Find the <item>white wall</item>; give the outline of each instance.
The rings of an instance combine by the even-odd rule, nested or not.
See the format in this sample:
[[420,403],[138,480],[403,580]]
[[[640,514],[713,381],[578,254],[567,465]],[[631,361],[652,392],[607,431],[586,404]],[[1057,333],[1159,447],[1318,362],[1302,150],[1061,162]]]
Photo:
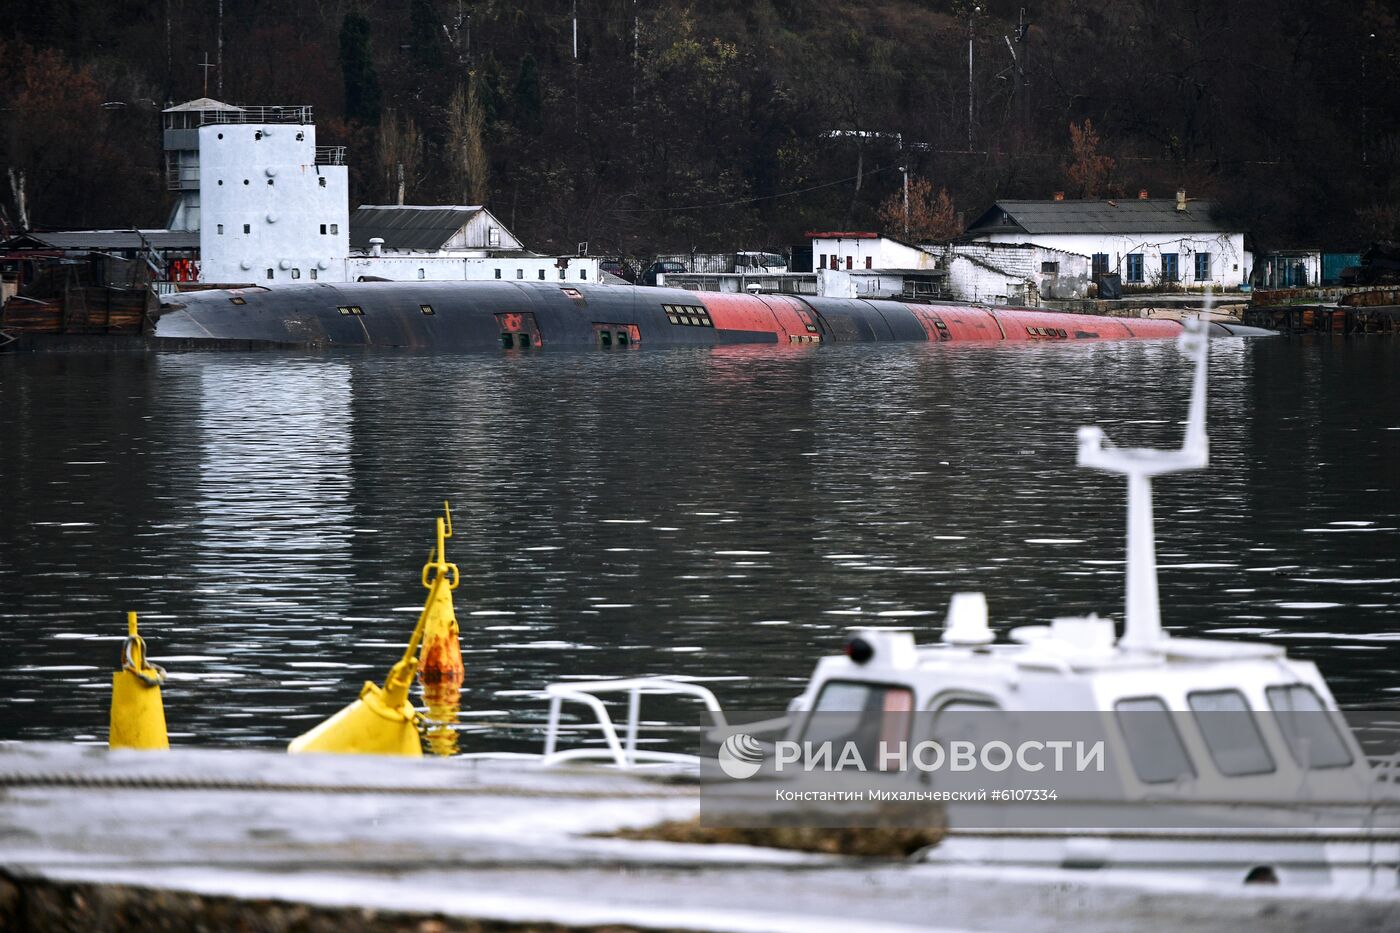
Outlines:
[[[452,250],[481,249],[499,249],[503,250],[522,249],[522,244],[489,211],[482,209],[473,215],[460,231],[444,245],[444,249]],[[494,228],[499,242],[491,243],[491,232]]]
[[349,224],[347,167],[315,164],[315,126],[308,124],[215,124],[199,128],[201,280],[209,283],[263,283],[319,280],[344,281],[344,258],[349,254]]
[[397,281],[483,281],[490,280],[540,282],[550,282],[561,285],[592,284],[599,281],[598,259],[570,257],[565,270],[557,269],[555,257],[509,258],[466,258],[424,254],[416,256],[387,255],[379,257],[356,255],[343,262],[343,274],[346,280],[353,281],[369,276]]
[[[985,235],[976,239],[983,242],[1016,243],[1034,242],[1039,245],[1091,257],[1096,253],[1108,254],[1109,271],[1122,274],[1124,286],[1161,284],[1163,253],[1178,253],[1178,284],[1198,285],[1207,280],[1197,280],[1195,274],[1195,255],[1202,251],[1211,255],[1211,275],[1208,281],[1220,288],[1236,288],[1248,279],[1249,265],[1243,244],[1243,233],[1200,234],[1181,236],[1148,233],[1129,235],[1051,234],[1029,235],[1004,233]],[[1133,253],[1142,253],[1144,274],[1142,282],[1129,282],[1126,256]]]
[[[867,269],[866,260],[870,260],[869,269],[935,269],[938,262],[938,256],[888,238],[833,238],[813,237],[812,242],[813,269],[819,271],[823,268],[832,268],[830,257],[834,255],[840,270],[846,270],[849,257],[852,271]],[[825,267],[822,257],[827,257]]]
[[824,297],[845,298],[888,298],[901,296],[904,286],[904,277],[897,273],[882,274],[865,271],[848,271],[827,269],[817,269],[817,294]]

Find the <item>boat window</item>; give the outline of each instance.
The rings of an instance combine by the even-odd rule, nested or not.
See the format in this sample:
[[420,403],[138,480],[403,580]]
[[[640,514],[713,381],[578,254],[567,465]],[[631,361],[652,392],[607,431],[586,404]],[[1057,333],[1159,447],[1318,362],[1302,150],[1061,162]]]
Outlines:
[[1120,700],[1115,705],[1115,713],[1135,772],[1143,783],[1163,783],[1196,776],[1196,772],[1164,702],[1157,697],[1140,697]]
[[834,755],[839,757],[846,742],[854,743],[867,767],[879,767],[881,742],[890,749],[908,740],[913,708],[913,692],[906,686],[865,682],[829,681],[824,684],[806,724],[802,740],[813,743],[832,742]]
[[1312,688],[1303,684],[1292,684],[1266,688],[1266,694],[1280,732],[1284,735],[1291,753],[1298,764],[1310,769],[1320,769],[1350,766],[1353,762],[1353,757],[1337,729],[1332,715]]
[[970,741],[978,745],[983,745],[993,739],[999,740],[1007,738],[1007,720],[998,704],[989,697],[974,695],[949,695],[933,700],[931,707],[937,710],[932,727],[931,738],[947,748],[954,741]]
[[1275,764],[1265,744],[1247,700],[1238,690],[1194,691],[1187,698],[1197,724],[1218,769],[1227,776],[1240,776],[1269,773],[1275,771]]

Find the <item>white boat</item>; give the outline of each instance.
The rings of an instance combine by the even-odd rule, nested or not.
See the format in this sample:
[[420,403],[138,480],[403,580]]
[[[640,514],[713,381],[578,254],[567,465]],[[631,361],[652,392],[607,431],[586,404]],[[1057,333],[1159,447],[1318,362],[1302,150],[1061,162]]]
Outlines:
[[[1167,451],[1114,448],[1097,427],[1079,430],[1078,465],[1127,475],[1129,486],[1125,618],[1121,636],[1109,618],[1057,618],[1050,625],[1015,627],[999,642],[981,593],[956,594],[936,644],[920,644],[908,630],[863,628],[851,631],[843,654],[820,659],[806,687],[781,718],[732,726],[711,690],[679,677],[556,683],[547,688],[550,710],[543,765],[554,766],[592,761],[626,769],[713,766],[710,758],[649,750],[640,742],[642,698],[657,694],[684,694],[704,704],[715,740],[741,732],[751,737],[762,774],[734,794],[758,799],[784,778],[770,766],[776,744],[840,736],[858,741],[894,735],[911,743],[944,739],[956,717],[973,714],[1034,733],[1037,716],[1071,714],[1101,730],[1110,777],[1061,785],[1053,813],[1032,800],[1016,803],[968,800],[947,804],[947,837],[920,855],[927,861],[1121,872],[1166,871],[1229,881],[1394,889],[1400,864],[1400,808],[1393,761],[1369,761],[1313,662],[1289,658],[1279,645],[1258,641],[1173,637],[1163,628],[1159,611],[1150,482],[1155,475],[1203,468],[1207,465],[1206,394],[1209,343],[1202,326],[1191,326],[1180,342],[1196,366],[1183,446]],[[561,724],[565,704],[584,706],[601,741],[563,749],[560,738],[580,728]],[[937,790],[950,775],[904,770],[859,778]],[[625,698],[626,719],[615,724],[609,707]]]

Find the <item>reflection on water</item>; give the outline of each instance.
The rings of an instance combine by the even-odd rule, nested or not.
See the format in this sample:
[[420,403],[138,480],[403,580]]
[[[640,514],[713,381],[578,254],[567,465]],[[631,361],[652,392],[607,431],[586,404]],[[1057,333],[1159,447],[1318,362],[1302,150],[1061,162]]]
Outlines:
[[[1075,427],[1098,422],[1120,443],[1175,444],[1185,409],[1185,364],[1169,343],[1058,347],[831,347],[782,352],[762,348],[522,355],[202,355],[0,358],[0,670],[0,738],[101,739],[125,608],[138,609],[155,658],[171,670],[166,713],[176,742],[280,744],[352,699],[365,678],[381,680],[412,628],[424,594],[418,578],[442,498],[451,498],[457,520],[452,554],[464,577],[456,599],[467,671],[462,718],[476,724],[539,721],[544,705],[527,694],[556,678],[682,673],[708,680],[727,704],[780,708],[849,624],[905,625],[933,637],[952,591],[984,588],[998,629],[1091,610],[1117,613],[1121,599],[1122,490],[1115,478],[1073,469]],[[1400,404],[1394,396],[1395,343],[1217,342],[1212,381],[1212,471],[1158,483],[1163,619],[1177,633],[1265,636],[1320,664],[1346,706],[1395,706],[1400,655],[1400,570],[1397,566]],[[466,735],[468,751],[508,733]]]

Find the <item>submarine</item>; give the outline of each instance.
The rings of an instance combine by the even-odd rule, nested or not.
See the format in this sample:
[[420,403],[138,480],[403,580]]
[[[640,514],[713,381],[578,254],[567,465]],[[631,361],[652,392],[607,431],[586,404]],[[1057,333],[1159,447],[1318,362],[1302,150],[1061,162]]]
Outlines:
[[[771,294],[703,292],[669,288],[488,280],[464,282],[377,281],[240,287],[181,293],[162,307],[153,332],[158,343],[277,348],[401,348],[453,350],[538,350],[546,348],[615,348],[901,342],[1001,342],[1016,343],[1175,338],[1183,329],[1181,322],[1055,312],[1038,309]],[[1273,332],[1214,321],[1209,326],[1213,336],[1264,336]]]

